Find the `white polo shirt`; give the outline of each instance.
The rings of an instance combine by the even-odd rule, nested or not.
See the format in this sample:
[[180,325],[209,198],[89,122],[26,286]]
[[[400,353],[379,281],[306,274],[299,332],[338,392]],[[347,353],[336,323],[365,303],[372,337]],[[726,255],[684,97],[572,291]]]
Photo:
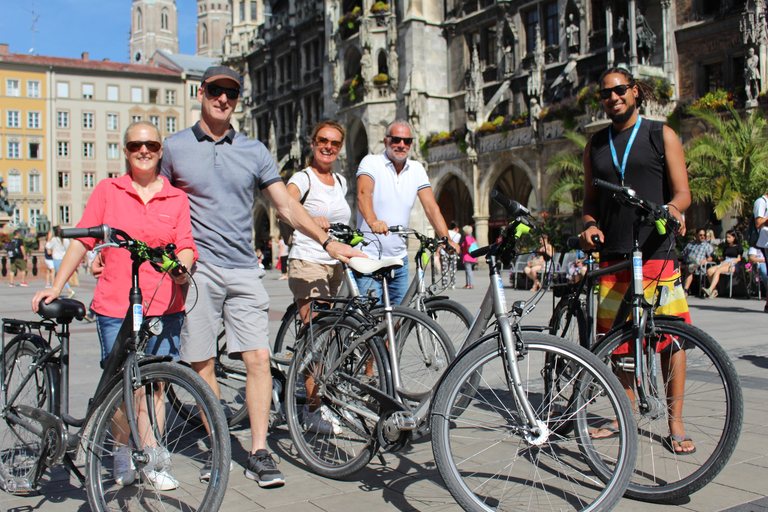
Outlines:
[[[418,162],[408,159],[399,175],[389,157],[384,153],[377,155],[368,155],[360,163],[357,176],[367,175],[375,182],[372,194],[373,208],[378,220],[386,222],[387,226],[409,226],[411,212],[417,196],[418,191],[431,186],[424,167]],[[397,235],[371,235],[369,226],[360,212],[357,214],[357,228],[365,232],[367,238],[378,238],[379,244],[375,241],[362,249],[369,256],[375,258],[405,257],[407,253],[405,240]]]

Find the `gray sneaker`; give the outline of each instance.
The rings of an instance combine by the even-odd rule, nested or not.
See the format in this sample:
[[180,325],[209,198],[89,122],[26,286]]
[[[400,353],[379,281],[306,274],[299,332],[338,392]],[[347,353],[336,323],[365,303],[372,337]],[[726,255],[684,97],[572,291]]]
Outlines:
[[268,488],[281,486],[285,484],[285,477],[277,468],[274,460],[267,450],[257,450],[255,454],[250,455],[246,466],[245,475],[248,478],[257,482],[260,487]]

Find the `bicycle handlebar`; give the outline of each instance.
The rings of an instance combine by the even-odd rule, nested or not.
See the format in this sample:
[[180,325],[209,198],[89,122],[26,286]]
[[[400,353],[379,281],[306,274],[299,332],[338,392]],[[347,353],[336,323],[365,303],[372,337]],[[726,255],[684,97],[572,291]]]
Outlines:
[[511,217],[526,216],[530,215],[530,211],[519,203],[506,197],[496,190],[492,190],[489,196],[493,199],[503,207],[504,207],[507,213]]
[[110,239],[111,232],[111,228],[105,224],[99,226],[88,228],[65,228],[60,230],[60,234],[61,238],[97,238],[105,241]]
[[669,233],[667,228],[671,226],[673,234],[681,226],[677,219],[672,216],[667,209],[650,201],[645,200],[636,196],[636,192],[630,188],[626,188],[596,178],[592,181],[594,186],[614,193],[614,199],[621,204],[643,211],[648,215],[646,223],[650,225],[655,225],[657,231],[661,236]]

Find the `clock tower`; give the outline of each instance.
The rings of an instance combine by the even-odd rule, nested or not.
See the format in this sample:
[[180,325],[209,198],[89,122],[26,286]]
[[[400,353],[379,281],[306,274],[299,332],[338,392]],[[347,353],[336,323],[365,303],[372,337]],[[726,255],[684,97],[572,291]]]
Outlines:
[[173,53],[178,53],[179,46],[178,37],[178,16],[175,0],[133,0],[131,12],[130,62],[137,64],[146,64],[152,56],[156,50],[167,50]]

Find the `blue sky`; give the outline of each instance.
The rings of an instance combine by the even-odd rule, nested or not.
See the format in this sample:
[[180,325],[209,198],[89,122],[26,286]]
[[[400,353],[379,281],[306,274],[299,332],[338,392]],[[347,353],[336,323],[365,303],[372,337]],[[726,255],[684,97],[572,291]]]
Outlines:
[[[0,3],[3,13],[0,17],[0,42],[9,44],[11,53],[29,53],[33,40],[30,28],[33,17],[30,11],[34,10],[39,17],[34,35],[34,54],[60,57],[79,58],[82,52],[88,52],[91,60],[108,58],[113,61],[127,62],[130,21],[131,0],[4,0]],[[177,0],[179,22],[180,54],[195,54],[196,0]]]

